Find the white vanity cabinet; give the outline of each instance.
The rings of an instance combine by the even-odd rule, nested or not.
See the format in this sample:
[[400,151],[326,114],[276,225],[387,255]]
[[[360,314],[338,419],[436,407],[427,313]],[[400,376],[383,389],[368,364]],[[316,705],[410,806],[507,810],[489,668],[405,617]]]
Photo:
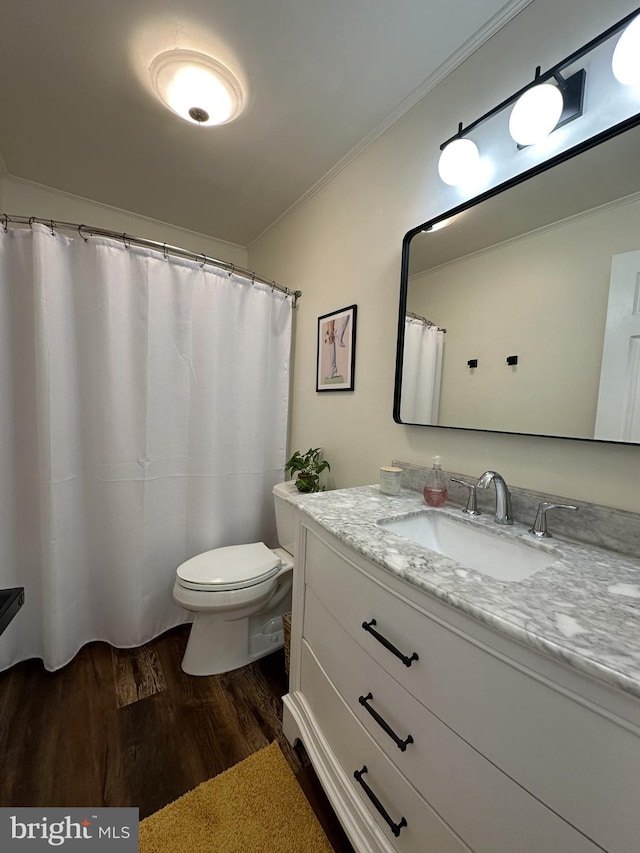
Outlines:
[[336,812],[357,850],[447,853],[472,850],[478,853],[586,853],[604,850],[629,853],[640,850],[640,702],[491,629],[360,556],[301,513],[294,590],[290,692],[285,698],[285,732],[290,741],[301,738]]

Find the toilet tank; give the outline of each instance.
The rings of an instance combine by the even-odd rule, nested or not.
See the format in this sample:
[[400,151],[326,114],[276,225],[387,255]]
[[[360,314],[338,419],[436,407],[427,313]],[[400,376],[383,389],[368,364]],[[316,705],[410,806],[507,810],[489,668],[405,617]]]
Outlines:
[[278,542],[279,546],[289,553],[293,555],[296,530],[295,522],[297,509],[295,505],[289,503],[285,500],[285,496],[298,495],[302,494],[297,489],[295,485],[295,481],[286,481],[288,482],[278,483],[273,487],[273,491],[277,530]]

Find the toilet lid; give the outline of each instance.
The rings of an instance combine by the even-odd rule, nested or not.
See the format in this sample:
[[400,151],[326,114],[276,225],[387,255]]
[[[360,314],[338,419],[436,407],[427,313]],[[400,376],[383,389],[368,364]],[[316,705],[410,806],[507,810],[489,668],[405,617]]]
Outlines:
[[181,585],[194,589],[206,589],[218,591],[246,588],[267,580],[277,574],[281,566],[280,558],[263,543],[258,543],[229,546],[211,550],[198,555],[181,564],[177,570],[177,576]]

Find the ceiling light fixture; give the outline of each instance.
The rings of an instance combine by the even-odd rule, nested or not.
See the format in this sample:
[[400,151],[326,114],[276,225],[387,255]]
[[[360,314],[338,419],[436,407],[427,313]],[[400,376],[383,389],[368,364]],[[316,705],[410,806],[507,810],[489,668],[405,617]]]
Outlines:
[[154,91],[163,104],[186,121],[203,126],[213,126],[231,122],[240,114],[244,103],[243,90],[236,76],[223,64],[209,56],[191,50],[177,49],[164,52],[155,57],[150,66],[151,79]]
[[458,219],[458,215],[454,215],[443,220],[436,222],[432,225],[425,229],[424,229],[422,233],[433,232],[440,230],[448,226]]
[[[509,121],[509,133],[520,149],[542,141],[558,128],[580,117],[583,111],[586,76],[585,67],[580,68],[578,63],[598,47],[614,37],[618,37],[611,63],[614,76],[621,84],[640,86],[640,16],[637,9],[543,74],[538,66],[532,82],[467,126],[459,124],[457,133],[440,145],[441,153],[438,168],[441,180],[455,187],[467,181],[471,167],[488,162],[467,137],[477,126],[507,109],[511,110]],[[468,152],[468,160],[462,158],[463,164],[458,171],[456,159],[458,152]],[[571,72],[565,77],[565,71]]]

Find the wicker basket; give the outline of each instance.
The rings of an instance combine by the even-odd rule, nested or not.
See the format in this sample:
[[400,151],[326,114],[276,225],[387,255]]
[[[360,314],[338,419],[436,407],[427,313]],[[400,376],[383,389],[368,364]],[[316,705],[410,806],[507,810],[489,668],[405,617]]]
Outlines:
[[284,643],[285,665],[285,672],[289,675],[290,653],[291,627],[291,612],[282,615],[283,633]]

